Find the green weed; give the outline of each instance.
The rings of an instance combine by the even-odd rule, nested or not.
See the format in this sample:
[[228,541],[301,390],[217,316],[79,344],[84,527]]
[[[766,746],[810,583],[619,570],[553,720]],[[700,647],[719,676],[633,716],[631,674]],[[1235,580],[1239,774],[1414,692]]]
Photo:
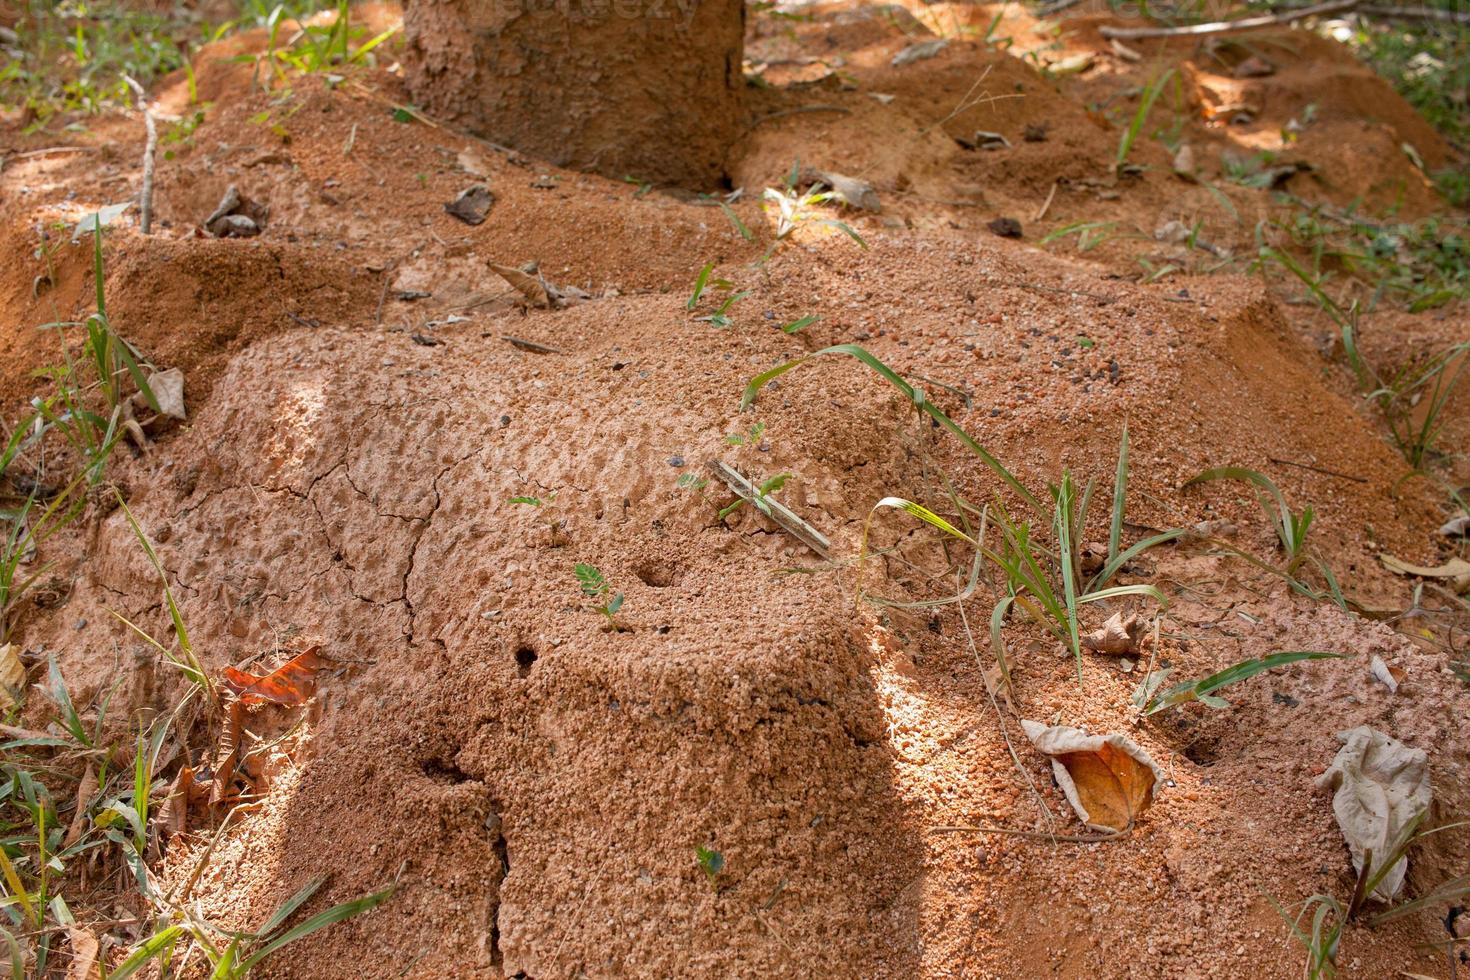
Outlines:
[[847,223],[828,216],[819,208],[838,197],[819,182],[804,191],[797,190],[801,164],[796,161],[783,189],[766,187],[763,192],[764,209],[776,213],[776,226],[774,240],[758,263],[767,260],[781,244],[792,236],[799,227],[811,223],[832,228],[843,233],[863,249],[868,249],[866,241]]
[[574,566],[574,572],[583,595],[590,599],[602,599],[601,605],[594,606],[594,610],[604,616],[608,621],[610,629],[616,633],[628,629],[617,621],[616,616],[624,604],[624,597],[622,593],[613,594],[602,573],[594,566],[584,563],[579,563]]
[[952,433],[1047,523],[1055,545],[1049,549],[1035,541],[1030,522],[1012,519],[1002,502],[996,500],[996,522],[1004,542],[999,548],[990,548],[925,507],[901,497],[885,497],[872,508],[865,523],[858,567],[866,559],[868,534],[874,514],[881,509],[899,509],[953,537],[966,542],[1006,574],[1007,593],[992,610],[992,642],[1003,673],[1010,675],[1000,634],[1004,618],[1012,605],[1020,606],[1073,651],[1081,671],[1081,652],[1078,609],[1081,605],[1129,595],[1144,595],[1166,607],[1168,599],[1152,585],[1134,585],[1106,588],[1106,584],[1126,562],[1143,551],[1176,538],[1182,532],[1170,531],[1120,551],[1128,467],[1126,431],[1123,437],[1115,479],[1114,510],[1110,526],[1110,555],[1104,567],[1084,584],[1080,572],[1080,542],[1092,485],[1079,496],[1071,475],[1064,472],[1060,484],[1051,489],[1052,505],[1048,508],[994,457],[916,388],[863,348],[851,344],[835,346],[778,366],[753,378],[744,391],[741,408],[749,408],[765,385],[812,358],[830,354],[843,354],[859,360],[905,395],[918,410]]
[[719,851],[698,845],[695,849],[697,863],[712,885],[716,884],[719,874],[723,871],[725,862],[723,856]]
[[13,26],[22,39],[18,56],[0,65],[0,107],[21,113],[27,133],[43,129],[61,115],[76,112],[92,114],[132,104],[132,92],[122,79],[125,74],[144,82],[178,68],[185,62],[185,39],[198,31],[184,5],[169,4],[153,7],[124,4],[31,2],[19,4],[20,19]]
[[1299,513],[1292,510],[1273,481],[1259,472],[1241,467],[1221,467],[1204,471],[1184,483],[1184,487],[1215,480],[1232,479],[1250,483],[1270,497],[1258,494],[1258,501],[1273,525],[1286,560],[1284,572],[1292,576],[1308,556],[1306,548],[1307,537],[1315,517],[1314,509],[1308,504]]
[[1275,668],[1307,660],[1341,659],[1346,655],[1333,653],[1310,651],[1282,651],[1257,659],[1242,661],[1202,679],[1175,684],[1166,690],[1160,690],[1172,673],[1172,668],[1165,668],[1150,673],[1133,694],[1133,703],[1145,717],[1191,701],[1197,701],[1211,708],[1229,708],[1229,702],[1215,695],[1215,691],[1248,679]]
[[[1470,874],[1447,880],[1416,899],[1398,902],[1373,915],[1362,915],[1369,897],[1415,844],[1436,833],[1465,826],[1467,822],[1452,823],[1424,831],[1417,829],[1424,818],[1422,814],[1404,826],[1377,862],[1371,849],[1365,850],[1352,894],[1346,904],[1330,894],[1315,894],[1307,898],[1294,917],[1272,898],[1272,903],[1290,929],[1292,936],[1308,951],[1304,972],[1309,979],[1336,977],[1336,960],[1344,932],[1350,924],[1359,923],[1372,928],[1431,907],[1450,905],[1470,894]],[[1302,923],[1310,913],[1309,925],[1304,929]]]
[[1040,244],[1046,245],[1074,234],[1077,235],[1077,247],[1079,252],[1087,252],[1109,240],[1117,223],[1109,221],[1080,221],[1068,224],[1049,233],[1041,239]]
[[1174,69],[1169,69],[1152,80],[1143,90],[1138,107],[1128,126],[1121,135],[1113,166],[1114,173],[1121,171],[1126,164],[1132,148],[1143,128],[1147,117],[1163,88],[1174,74]]

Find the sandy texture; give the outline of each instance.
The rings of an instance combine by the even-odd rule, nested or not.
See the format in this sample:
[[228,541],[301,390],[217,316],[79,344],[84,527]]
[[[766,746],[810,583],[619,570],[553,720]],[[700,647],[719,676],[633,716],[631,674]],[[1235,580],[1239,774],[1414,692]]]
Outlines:
[[[1009,707],[988,696],[990,584],[968,606],[909,611],[855,603],[857,546],[870,507],[897,494],[955,516],[941,477],[974,502],[1019,504],[989,471],[854,360],[832,357],[782,377],[743,415],[740,390],[760,370],[833,343],[858,342],[918,384],[1038,493],[1065,468],[1107,490],[1124,422],[1134,444],[1128,538],[1206,520],[1233,522],[1232,544],[1275,562],[1274,535],[1242,486],[1179,487],[1202,468],[1233,463],[1269,472],[1293,503],[1318,505],[1314,543],[1349,592],[1369,606],[1408,609],[1410,585],[1381,569],[1378,552],[1435,561],[1443,498],[1408,472],[1336,363],[1318,353],[1320,324],[1244,275],[1183,275],[1155,285],[1128,281],[1159,217],[1206,193],[1169,175],[1156,142],[1139,147],[1150,172],[1101,185],[1118,133],[1081,107],[1094,77],[1063,85],[1009,56],[956,40],[935,59],[887,68],[911,37],[866,11],[823,6],[788,33],[752,25],[752,61],[844,53],[856,90],[833,75],[757,91],[753,120],[807,101],[851,110],[787,114],[755,126],[732,164],[749,242],[717,208],[500,154],[446,129],[392,120],[393,77],[363,73],[332,92],[302,85],[280,137],[249,122],[267,103],[222,81],[242,67],[201,57],[200,85],[219,98],[186,154],[159,169],[160,236],[110,232],[107,286],[116,324],[157,362],[185,369],[191,422],[112,471],[158,550],[210,669],[318,644],[334,663],[307,709],[253,708],[246,727],[263,739],[285,735],[263,766],[264,802],[224,836],[193,897],[219,923],[255,925],[315,873],[332,875],[311,910],[397,881],[388,904],[291,947],[260,971],[279,977],[738,976],[971,977],[1300,976],[1301,956],[1271,903],[1351,890],[1351,868],[1326,795],[1312,788],[1348,728],[1368,724],[1429,753],[1436,825],[1467,813],[1465,686],[1449,672],[1442,617],[1419,612],[1390,626],[1292,595],[1280,581],[1199,541],[1151,551],[1120,578],[1154,583],[1171,598],[1160,657],[1189,679],[1273,650],[1332,650],[1348,658],[1298,665],[1225,691],[1229,710],[1192,705],[1137,722],[1129,700],[1145,666],[1087,654],[1080,665],[1034,624],[1006,627],[1016,681]],[[175,703],[179,680],[106,612],[167,635],[157,580],[120,513],[96,508],[88,525],[52,546],[70,593],[22,621],[25,647],[56,653],[81,705],[123,676],[112,717]],[[1100,844],[1057,843],[952,827],[1082,832],[1017,719],[1129,734],[1164,771],[1156,800],[1129,837]],[[89,252],[61,244],[53,284],[31,295],[36,260],[0,270],[4,412],[33,389],[25,370],[53,358],[31,329],[44,302],[69,315],[87,304]],[[845,214],[869,248],[827,228],[804,227],[756,269],[774,231],[754,199],[783,178],[799,145],[803,162],[872,180],[884,212]],[[864,587],[903,601],[951,595],[970,557],[892,513],[876,519]],[[824,563],[747,506],[728,519],[677,480],[718,456],[755,478],[791,473],[778,497],[834,541]],[[64,195],[96,161],[37,156],[0,175],[7,255],[33,247],[33,223],[80,209]],[[1442,972],[1440,907],[1346,938],[1342,976]],[[1054,182],[1066,183],[1042,229],[1097,215],[1149,229],[1078,258],[991,236],[984,221],[1037,206]],[[210,241],[190,234],[230,182],[271,209],[259,239]],[[593,298],[560,311],[527,309],[487,265],[529,262]],[[1406,888],[1416,895],[1467,868],[1470,834],[1457,829],[1415,850]],[[707,261],[749,293],[720,330],[685,307],[695,273]],[[614,633],[577,589],[575,563],[595,564],[625,601]],[[477,179],[497,195],[485,224],[469,228],[441,208]],[[166,881],[186,876],[208,838],[199,832],[174,839],[157,868]],[[987,68],[986,86],[1022,95],[937,123]],[[1006,132],[1011,151],[965,150],[952,137],[978,128]],[[1242,243],[1267,197],[1233,185]],[[1312,49],[1353,85],[1381,85],[1339,52]],[[103,153],[124,192],[137,177],[127,143]],[[1373,654],[1408,672],[1396,695],[1368,675]],[[696,847],[720,851],[725,867],[711,881],[696,863]],[[1109,85],[1138,84],[1147,68],[1109,64]],[[1376,187],[1377,171],[1337,174],[1357,192]],[[1094,506],[1088,539],[1107,537],[1105,504]],[[823,319],[792,336],[776,328],[809,313]],[[1020,127],[1050,123],[1047,142],[1025,142]],[[1089,629],[1132,600],[1089,609]],[[766,427],[752,445],[728,443],[758,420]],[[1347,111],[1323,104],[1321,122],[1348,126]],[[1463,315],[1435,328],[1465,337]],[[1417,180],[1407,161],[1374,161]]]

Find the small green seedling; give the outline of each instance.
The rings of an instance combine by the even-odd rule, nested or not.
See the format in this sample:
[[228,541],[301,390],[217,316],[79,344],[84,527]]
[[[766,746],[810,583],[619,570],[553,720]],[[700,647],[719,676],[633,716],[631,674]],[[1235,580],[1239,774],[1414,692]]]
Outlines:
[[685,305],[687,310],[694,312],[707,289],[714,289],[727,293],[725,298],[712,313],[695,319],[711,323],[714,327],[723,328],[733,325],[733,320],[727,313],[733,305],[750,294],[750,290],[735,292],[735,285],[732,281],[724,279],[710,279],[715,263],[711,262],[703,266],[697,276],[693,290]]
[[748,428],[745,433],[733,433],[725,436],[724,441],[731,446],[759,445],[766,428],[764,422],[757,422]]
[[781,328],[784,333],[789,334],[794,334],[817,322],[822,318],[818,315],[807,315],[785,324]]
[[621,632],[627,629],[614,618],[624,604],[624,594],[618,593],[606,599],[611,590],[600,570],[590,564],[579,563],[573,568],[583,595],[591,599],[603,599],[602,605],[594,606],[594,610],[607,618],[611,629],[615,632]]
[[728,315],[728,311],[734,303],[750,295],[749,289],[738,292],[731,292],[719,306],[710,314],[695,319],[706,322],[717,328],[727,328],[733,324],[733,319]]
[[1308,660],[1343,659],[1343,654],[1316,651],[1281,651],[1262,658],[1243,661],[1202,679],[1178,684],[1159,694],[1159,690],[1172,672],[1172,667],[1151,672],[1133,694],[1133,704],[1146,716],[1192,701],[1198,701],[1212,708],[1227,708],[1231,703],[1213,693],[1222,688],[1245,680],[1277,667]]
[[686,309],[690,311],[696,309],[706,287],[715,264],[710,262],[703,266],[697,276],[692,293],[686,303]]
[[512,497],[507,502],[512,504],[523,505],[539,508],[554,501],[555,497],[554,491],[544,499],[534,496],[529,495]]
[[[757,485],[757,494],[749,501],[760,511],[769,516],[771,512],[770,504],[764,498],[780,489],[792,476],[788,473],[782,473],[765,479]],[[719,519],[723,520],[747,502],[744,497],[738,499],[720,510],[718,514]]]
[[695,851],[698,865],[705,874],[712,885],[716,885],[719,874],[723,871],[725,863],[723,856],[719,851],[702,846],[696,846]]

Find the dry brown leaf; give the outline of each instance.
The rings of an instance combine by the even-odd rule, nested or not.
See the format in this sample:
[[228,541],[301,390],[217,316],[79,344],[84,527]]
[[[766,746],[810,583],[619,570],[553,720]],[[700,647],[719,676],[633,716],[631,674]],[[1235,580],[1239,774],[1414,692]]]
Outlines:
[[172,368],[166,371],[156,372],[149,377],[148,382],[163,415],[182,421],[187,419],[183,395],[185,378],[181,368]]
[[551,299],[546,288],[537,277],[516,268],[489,263],[491,269],[524,296],[529,304],[542,308],[551,308]]
[[300,705],[315,693],[315,674],[326,665],[326,659],[319,655],[319,646],[313,646],[266,675],[249,674],[232,667],[226,667],[223,673],[225,686],[245,704],[270,702],[288,705]]
[[98,788],[98,778],[95,768],[89,763],[78,788],[76,799],[76,809],[64,837],[63,846],[68,849],[79,840],[87,825],[87,807]]
[[[1362,872],[1366,852],[1379,856],[1387,855],[1406,827],[1427,812],[1432,798],[1426,752],[1411,748],[1370,727],[1362,726],[1337,734],[1343,745],[1326,771],[1317,780],[1317,788],[1334,790],[1333,811],[1341,832],[1348,842],[1355,871]],[[1400,891],[1407,868],[1407,858],[1402,856],[1384,876],[1370,897],[1387,903]]]
[[209,799],[212,806],[220,805],[235,797],[234,787],[235,775],[240,755],[240,743],[243,724],[244,705],[239,700],[232,700],[228,705],[225,725],[220,738],[221,761],[214,767],[213,780]]
[[823,182],[830,187],[838,199],[850,207],[875,212],[882,212],[881,203],[876,191],[868,181],[831,171],[809,170],[807,176],[811,179]]
[[1036,748],[1052,759],[1054,776],[1077,815],[1090,828],[1102,831],[1126,830],[1151,803],[1162,774],[1151,758],[1129,738],[1120,734],[1097,736],[1066,726],[1046,726],[1038,722],[1022,720],[1023,730]]
[[71,950],[71,959],[65,975],[65,980],[92,980],[100,976],[98,961],[100,948],[98,940],[86,929],[74,925],[67,928],[67,935]]
[[1384,565],[1396,574],[1432,578],[1449,579],[1456,592],[1462,594],[1470,589],[1470,561],[1458,558],[1454,558],[1442,565],[1433,567],[1410,564],[1386,553],[1381,553],[1379,557]]
[[195,775],[192,768],[186,765],[181,767],[170,787],[161,811],[161,818],[165,839],[187,832],[190,800],[193,794]]
[[1122,655],[1138,653],[1138,643],[1144,624],[1136,614],[1125,617],[1121,610],[1108,619],[1101,628],[1082,637],[1082,645],[1091,651],[1111,655]]
[[6,643],[0,646],[0,703],[3,703],[5,714],[18,707],[22,701],[26,678],[26,671],[19,658],[19,650],[15,643]]

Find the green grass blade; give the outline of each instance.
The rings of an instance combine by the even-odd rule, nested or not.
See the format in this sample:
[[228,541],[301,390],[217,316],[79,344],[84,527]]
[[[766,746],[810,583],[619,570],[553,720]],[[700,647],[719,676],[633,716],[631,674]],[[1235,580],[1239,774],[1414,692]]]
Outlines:
[[1124,519],[1126,493],[1129,462],[1129,436],[1126,421],[1122,433],[1115,475],[1114,491],[1108,543],[1108,561],[1112,562],[1118,556]]
[[1133,558],[1146,551],[1179,538],[1185,534],[1184,529],[1173,529],[1142,540],[1122,552],[1108,562],[1088,584],[1087,592],[1091,593],[1105,586],[1117,572],[1128,564]]
[[333,907],[309,919],[305,922],[289,930],[243,961],[240,966],[240,973],[246,973],[272,954],[292,942],[309,935],[323,928],[356,916],[372,909],[388,899],[394,891],[394,885],[382,890]]
[[755,241],[755,235],[743,222],[729,204],[719,198],[715,198],[716,202],[730,221],[736,230],[745,241]]
[[1260,472],[1246,468],[1228,466],[1208,469],[1183,484],[1185,488],[1198,483],[1223,479],[1234,479],[1250,483],[1269,493],[1279,510],[1273,518],[1277,525],[1277,532],[1290,559],[1299,552],[1302,543],[1297,535],[1298,524],[1283,495],[1271,479]]
[[327,880],[327,875],[321,875],[312,879],[296,893],[279,906],[264,926],[256,934],[261,937],[268,937],[278,929],[298,908],[312,897]]
[[106,974],[106,980],[124,980],[155,958],[166,961],[165,952],[170,950],[183,931],[181,926],[174,925],[166,928],[155,934],[136,947],[123,963],[115,970]]
[[1243,681],[1277,667],[1308,660],[1345,659],[1345,654],[1316,651],[1282,651],[1260,658],[1243,661],[1197,681],[1177,685],[1163,696],[1155,699],[1145,711],[1145,715],[1151,715],[1167,708],[1190,700],[1201,699],[1224,687]]
[[696,308],[705,288],[714,267],[714,262],[709,262],[701,268],[696,280],[692,293],[686,303],[686,309],[692,311]]
[[1155,586],[1148,584],[1132,584],[1103,589],[1080,596],[1078,600],[1079,604],[1085,604],[1132,595],[1146,596],[1153,599],[1162,608],[1167,608],[1169,604],[1167,596]]
[[1068,641],[1076,659],[1079,684],[1082,680],[1082,660],[1077,611],[1077,591],[1073,561],[1072,537],[1074,488],[1070,475],[1064,474],[1056,499],[1055,524],[1057,535],[1065,604],[1065,623]]
[[753,404],[762,388],[772,380],[816,357],[834,354],[843,354],[858,360],[900,391],[922,411],[929,415],[955,436],[1040,515],[1047,515],[1047,510],[1035,495],[1025,488],[1003,465],[942,411],[926,399],[919,397],[913,387],[893,370],[861,346],[854,344],[841,344],[823,349],[805,357],[786,362],[758,375],[749,382],[742,396],[741,409],[745,410]]
[[1015,600],[1015,596],[1007,596],[998,602],[992,611],[990,622],[990,631],[992,648],[1000,668],[1004,682],[1009,688],[1010,682],[1010,677],[1002,631],[1006,613]]

